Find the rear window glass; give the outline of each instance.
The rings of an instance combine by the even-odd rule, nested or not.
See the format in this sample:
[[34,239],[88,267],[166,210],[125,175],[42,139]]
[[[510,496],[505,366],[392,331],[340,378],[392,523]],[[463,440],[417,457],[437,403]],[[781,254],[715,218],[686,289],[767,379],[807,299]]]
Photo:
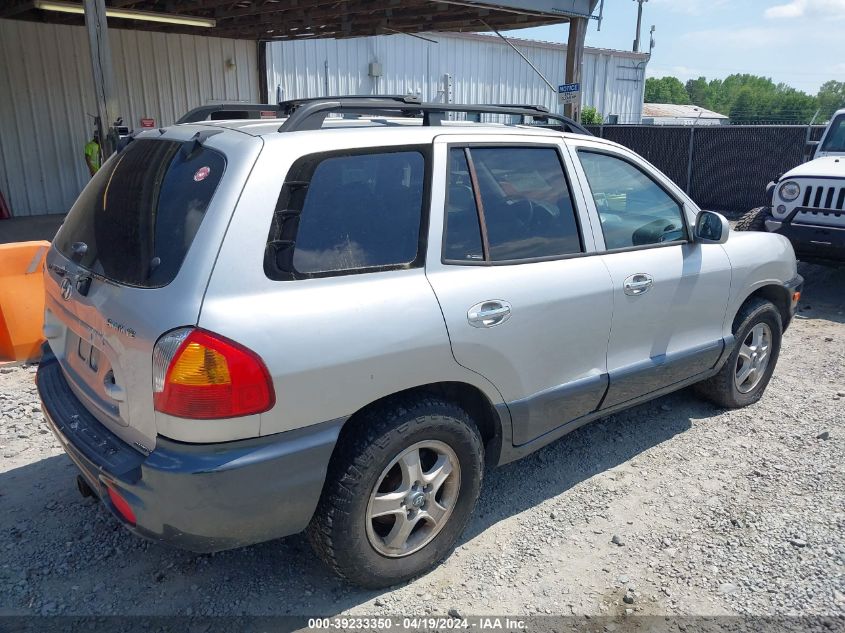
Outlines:
[[359,153],[308,156],[301,159],[292,167],[282,191],[269,237],[264,271],[272,279],[290,279],[411,267],[419,262],[421,223],[426,174],[426,159],[420,151],[406,151],[391,151],[366,150]]
[[95,273],[122,284],[144,287],[162,287],[175,278],[199,228],[225,168],[225,159],[222,154],[194,143],[149,139],[140,139],[131,143],[100,170],[81,194],[54,240],[54,244],[63,255]]

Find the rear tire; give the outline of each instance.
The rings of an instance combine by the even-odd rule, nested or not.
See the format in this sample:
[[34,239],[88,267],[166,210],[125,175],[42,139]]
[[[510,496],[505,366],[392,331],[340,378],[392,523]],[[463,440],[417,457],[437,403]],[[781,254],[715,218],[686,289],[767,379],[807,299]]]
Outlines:
[[705,398],[720,406],[728,408],[737,408],[747,406],[756,402],[761,398],[770,380],[778,359],[782,335],[782,322],[780,312],[771,302],[758,298],[752,298],[743,305],[734,321],[735,347],[718,374],[696,385],[696,390]]
[[308,537],[316,553],[337,575],[365,588],[382,588],[413,578],[432,568],[450,553],[470,518],[479,494],[484,466],[483,444],[477,428],[466,412],[456,405],[433,396],[413,398],[396,398],[363,414],[340,442],[332,459],[321,498],[308,530]]
[[765,232],[765,217],[769,212],[769,207],[759,207],[751,210],[741,217],[736,223],[735,230],[740,231],[752,231]]

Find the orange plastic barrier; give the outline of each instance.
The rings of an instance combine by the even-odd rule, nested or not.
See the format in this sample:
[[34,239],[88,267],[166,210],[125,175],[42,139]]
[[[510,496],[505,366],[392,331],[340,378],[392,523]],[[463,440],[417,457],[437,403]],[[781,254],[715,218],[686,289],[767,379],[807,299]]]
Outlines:
[[35,360],[40,357],[40,346],[43,340],[42,330],[45,304],[43,277],[42,271],[44,258],[50,245],[48,241],[34,241],[0,245],[0,361],[16,361]]

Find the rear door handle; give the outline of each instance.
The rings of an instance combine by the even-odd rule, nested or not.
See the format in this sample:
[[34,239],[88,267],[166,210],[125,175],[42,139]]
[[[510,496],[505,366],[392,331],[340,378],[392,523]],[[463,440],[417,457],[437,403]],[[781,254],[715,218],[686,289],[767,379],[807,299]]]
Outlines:
[[653,286],[653,279],[651,275],[643,273],[637,273],[626,278],[623,285],[625,294],[631,296],[636,296],[646,292]]
[[467,319],[471,326],[479,328],[488,328],[502,323],[510,318],[512,309],[510,303],[500,300],[488,300],[474,305],[467,311]]

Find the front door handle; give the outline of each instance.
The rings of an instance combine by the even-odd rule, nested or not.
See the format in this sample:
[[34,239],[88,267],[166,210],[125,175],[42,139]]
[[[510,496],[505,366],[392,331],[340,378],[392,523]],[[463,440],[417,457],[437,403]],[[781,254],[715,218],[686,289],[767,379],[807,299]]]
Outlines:
[[651,275],[643,273],[639,273],[630,276],[626,278],[623,285],[625,294],[631,296],[636,296],[646,292],[653,286],[653,279]]
[[488,328],[502,323],[511,317],[511,304],[505,301],[499,300],[488,300],[474,305],[467,311],[467,319],[471,326],[479,328]]

